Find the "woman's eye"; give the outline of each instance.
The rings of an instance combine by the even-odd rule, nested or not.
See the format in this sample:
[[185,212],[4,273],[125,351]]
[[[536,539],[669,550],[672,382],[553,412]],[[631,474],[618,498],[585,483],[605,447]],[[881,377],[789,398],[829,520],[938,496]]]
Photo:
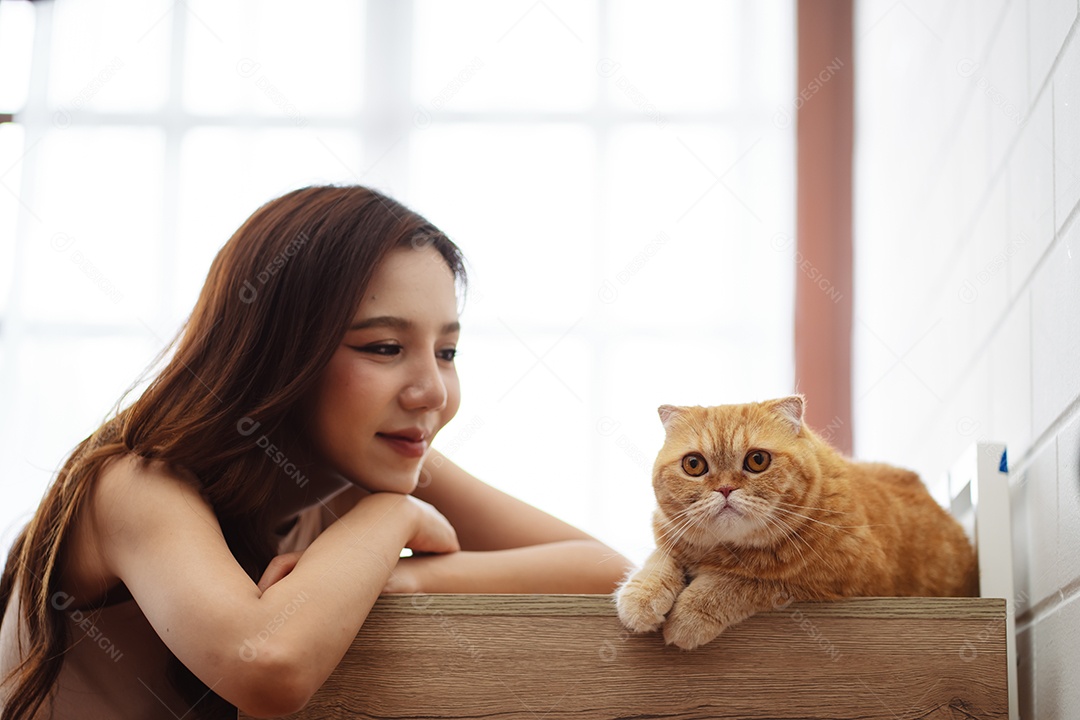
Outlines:
[[695,477],[701,476],[708,470],[708,466],[703,456],[699,453],[691,453],[683,457],[682,462],[682,469],[689,475]]
[[371,354],[387,356],[393,356],[399,354],[402,350],[401,346],[392,344],[374,344],[355,348],[354,349],[360,352]]
[[768,468],[771,462],[771,455],[767,451],[761,450],[752,450],[744,457],[744,468],[750,472],[759,473]]
[[456,348],[448,348],[443,350],[442,350],[437,353],[439,359],[449,362],[453,362],[456,358],[457,350]]

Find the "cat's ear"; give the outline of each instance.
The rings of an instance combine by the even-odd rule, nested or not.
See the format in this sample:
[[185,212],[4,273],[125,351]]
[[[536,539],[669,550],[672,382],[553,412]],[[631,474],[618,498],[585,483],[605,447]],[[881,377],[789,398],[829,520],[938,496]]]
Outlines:
[[661,405],[658,409],[658,413],[665,429],[668,428],[673,419],[683,413],[685,409],[683,408],[671,405]]
[[804,421],[805,398],[801,394],[797,394],[769,402],[771,409],[778,414],[791,425],[793,431],[797,436],[800,432]]

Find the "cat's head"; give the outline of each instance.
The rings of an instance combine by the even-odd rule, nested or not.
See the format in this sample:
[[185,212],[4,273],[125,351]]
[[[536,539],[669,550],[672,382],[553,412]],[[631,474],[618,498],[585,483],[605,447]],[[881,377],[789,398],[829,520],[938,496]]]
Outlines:
[[770,547],[793,526],[808,491],[807,468],[815,466],[813,443],[807,442],[809,432],[803,423],[804,397],[798,395],[757,403],[708,407],[660,406],[659,412],[667,437],[654,465],[653,482],[657,500],[670,532],[699,547],[708,548],[717,544]]

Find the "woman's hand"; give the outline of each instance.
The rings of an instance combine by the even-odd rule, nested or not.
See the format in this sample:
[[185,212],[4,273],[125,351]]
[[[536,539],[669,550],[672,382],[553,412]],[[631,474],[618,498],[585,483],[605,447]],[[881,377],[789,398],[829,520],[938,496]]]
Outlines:
[[[460,551],[456,532],[447,519],[430,504],[410,496],[402,496],[404,501],[410,503],[414,511],[415,525],[413,536],[406,546],[415,552],[430,553],[446,553]],[[271,560],[257,584],[261,594],[284,578],[294,569],[303,552],[297,551],[276,556]],[[409,569],[409,563],[400,561],[392,573],[383,592],[403,593],[408,592],[419,592],[417,580]]]
[[430,553],[445,553],[456,552],[461,549],[455,529],[446,518],[430,504],[412,496],[403,496],[405,500],[412,504],[416,512],[416,521],[414,533],[406,546],[415,552]]
[[423,553],[422,557],[407,557],[399,559],[395,567],[391,572],[383,589],[382,594],[415,593],[424,592],[421,570],[428,566],[430,561],[461,550],[455,529],[444,516],[430,504],[411,496],[406,496],[408,501],[414,504],[417,514],[417,528],[413,537],[406,546],[415,553]]
[[454,552],[461,549],[456,530],[445,516],[432,505],[412,495],[389,492],[372,493],[358,486],[352,486],[324,504],[324,522],[327,526],[344,515],[355,506],[366,503],[396,502],[405,504],[412,519],[412,535],[405,546],[418,553],[441,553]]

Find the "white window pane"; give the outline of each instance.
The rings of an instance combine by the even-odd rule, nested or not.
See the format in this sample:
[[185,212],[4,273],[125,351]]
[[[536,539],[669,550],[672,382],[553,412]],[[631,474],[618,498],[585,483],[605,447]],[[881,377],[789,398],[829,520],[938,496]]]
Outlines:
[[173,3],[160,0],[135,3],[118,0],[68,0],[53,5],[53,37],[51,49],[49,101],[59,114],[58,123],[63,126],[66,114],[88,109],[99,111],[130,111],[151,110],[161,107],[168,93],[168,55]]
[[20,209],[21,184],[23,169],[24,139],[25,134],[23,125],[14,123],[0,124],[0,188],[0,318],[6,313],[9,300],[14,271],[16,234]]
[[35,25],[34,9],[29,2],[15,2],[7,1],[0,4],[0,68],[5,69],[0,75],[0,112],[10,113],[22,109],[26,101],[29,83],[31,54]]
[[245,44],[250,42],[249,19],[255,6],[253,2],[212,3],[195,1],[187,4],[199,21],[187,24],[184,42],[184,70],[183,105],[186,110],[193,113],[212,114],[234,113],[253,107],[258,97],[248,75],[256,62],[247,57],[250,52]]
[[466,111],[500,109],[558,111],[584,109],[591,106],[597,81],[596,10],[595,2],[568,1],[493,3],[477,0],[449,3],[432,0],[419,0],[414,3],[414,56],[413,66],[414,102],[429,111],[445,110]]
[[72,128],[50,132],[32,152],[37,164],[36,194],[29,209],[36,219],[29,223],[24,262],[22,309],[28,319],[90,323],[137,322],[156,310],[158,302],[164,148],[162,133],[158,128]]
[[676,0],[660,3],[647,0],[627,0],[608,4],[611,42],[608,63],[600,69],[609,84],[608,97],[619,107],[642,109],[647,102],[662,112],[734,109],[742,99],[740,95],[744,63],[742,14],[745,3],[710,0]]
[[[495,335],[463,334],[458,366],[462,387],[462,404],[456,419],[441,432],[434,445],[476,475],[521,498],[583,527],[589,527],[593,509],[587,499],[593,471],[590,461],[593,440],[587,410],[593,401],[592,350],[578,334],[537,333],[526,338],[525,344],[507,330]],[[534,353],[544,358],[538,365]]]
[[435,126],[417,134],[413,142],[410,203],[460,244],[472,268],[470,279],[471,292],[466,309],[469,321],[496,325],[499,317],[566,326],[580,318],[594,301],[592,239],[594,232],[594,150],[591,135],[584,127],[569,125],[537,125],[513,126],[473,125]]
[[0,419],[0,453],[5,459],[5,481],[0,484],[0,533],[37,506],[44,489],[71,450],[101,423],[127,388],[135,381],[161,348],[161,344],[147,334],[127,337],[108,336],[75,338],[25,336],[17,351],[2,358],[14,362],[14,367],[4,366],[20,380],[4,386],[13,389],[13,396],[3,398],[5,412]]
[[176,292],[169,311],[176,321],[187,316],[194,304],[213,258],[219,249],[250,214],[267,201],[291,190],[311,184],[344,183],[357,182],[352,168],[362,166],[358,139],[350,133],[314,132],[294,129],[242,130],[226,128],[199,128],[186,134],[181,150],[177,261],[175,269]]
[[648,400],[639,399],[632,393],[625,393],[633,400],[633,414],[616,417],[608,403],[604,404],[605,414],[590,417],[594,424],[586,430],[590,438],[594,464],[599,470],[592,479],[592,494],[603,499],[596,504],[593,519],[595,534],[636,564],[641,565],[655,546],[650,518],[656,505],[652,484],[652,467],[663,440],[663,433],[655,408]]
[[739,68],[746,79],[740,87],[741,99],[740,104],[759,102],[770,107],[777,104],[785,105],[794,104],[796,79],[796,23],[794,3],[789,0],[773,0],[768,2],[745,2],[741,9],[744,23],[741,29],[744,40],[742,58]]
[[677,126],[664,133],[645,125],[616,132],[612,138],[607,250],[604,275],[597,293],[604,304],[602,314],[610,322],[668,325],[672,318],[687,317],[709,324],[702,329],[710,333],[745,322],[760,323],[773,333],[784,334],[790,331],[792,225],[790,151],[789,136],[775,131],[749,141],[733,133],[706,127]]
[[365,3],[352,0],[325,0],[302,4],[280,0],[272,2],[240,2],[224,3],[201,0],[187,3],[191,16],[187,21],[184,105],[190,112],[216,115],[249,112],[285,119],[299,127],[306,127],[312,115],[343,114],[358,111],[363,93],[363,44]]
[[609,195],[607,220],[608,238],[603,285],[597,292],[613,314],[630,322],[664,324],[670,310],[657,296],[675,298],[691,309],[695,317],[717,316],[733,307],[746,268],[732,255],[741,235],[740,216],[747,214],[737,198],[740,188],[730,189],[716,178],[729,171],[741,152],[739,137],[723,128],[677,126],[661,133],[648,125],[628,127],[613,134],[610,149]]

